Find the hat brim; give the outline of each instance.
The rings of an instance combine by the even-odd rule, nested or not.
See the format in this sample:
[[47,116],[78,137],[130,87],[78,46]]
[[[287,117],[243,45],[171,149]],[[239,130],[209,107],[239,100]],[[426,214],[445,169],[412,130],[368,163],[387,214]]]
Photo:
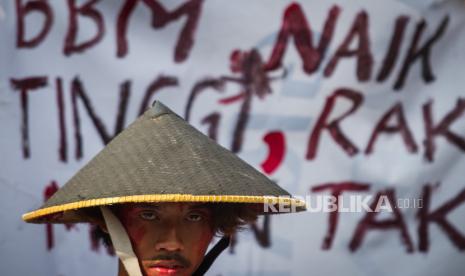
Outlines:
[[177,202],[231,203],[251,204],[256,205],[259,214],[269,213],[273,214],[282,213],[297,212],[306,210],[305,202],[294,198],[270,196],[254,196],[232,195],[202,195],[180,194],[157,194],[153,195],[137,195],[118,197],[114,197],[86,200],[75,202],[39,209],[35,211],[24,214],[22,217],[24,221],[34,223],[62,223],[85,222],[88,220],[79,213],[79,209],[117,204],[138,203],[154,203]]

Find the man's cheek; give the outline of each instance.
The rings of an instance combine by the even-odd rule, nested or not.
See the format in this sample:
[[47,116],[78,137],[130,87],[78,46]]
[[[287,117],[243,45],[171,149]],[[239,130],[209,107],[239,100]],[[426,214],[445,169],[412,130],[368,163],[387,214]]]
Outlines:
[[138,257],[142,257],[143,253],[144,244],[148,246],[148,241],[145,241],[147,233],[147,227],[144,225],[138,225],[130,224],[127,226],[127,230],[131,240],[133,246],[135,251],[138,256]]
[[196,257],[199,258],[203,259],[203,257],[208,246],[212,239],[213,235],[211,232],[207,231],[203,231],[197,243],[198,247],[196,253]]
[[146,226],[142,225],[143,226],[135,227],[133,235],[134,242],[138,243],[142,242],[147,232],[147,230]]

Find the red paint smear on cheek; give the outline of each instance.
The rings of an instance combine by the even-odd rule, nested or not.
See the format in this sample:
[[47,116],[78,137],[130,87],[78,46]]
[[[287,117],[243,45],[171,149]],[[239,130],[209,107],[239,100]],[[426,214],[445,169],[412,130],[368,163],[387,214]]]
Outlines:
[[210,243],[213,236],[213,234],[211,231],[207,231],[203,233],[203,235],[199,238],[198,245],[198,249],[196,253],[196,257],[203,259],[204,255],[209,243]]
[[121,221],[122,223],[126,229],[127,232],[130,237],[130,238],[133,243],[133,245],[138,244],[141,242],[145,235],[147,231],[146,227],[143,225],[141,226],[136,223],[131,219],[131,215],[130,212],[124,211],[122,212]]
[[145,226],[142,226],[138,227],[134,227],[134,229],[131,229],[129,230],[134,243],[136,244],[140,244],[144,237],[147,232],[147,230]]

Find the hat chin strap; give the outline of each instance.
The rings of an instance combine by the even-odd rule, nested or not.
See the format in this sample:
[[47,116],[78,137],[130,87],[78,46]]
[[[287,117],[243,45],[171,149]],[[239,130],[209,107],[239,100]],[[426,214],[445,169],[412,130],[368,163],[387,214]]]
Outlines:
[[134,252],[129,238],[127,234],[125,229],[118,218],[113,214],[114,213],[105,206],[100,207],[102,213],[114,248],[117,255],[123,264],[129,276],[143,276],[137,258]]
[[[100,208],[108,230],[114,248],[117,255],[123,264],[129,276],[143,276],[138,260],[134,252],[129,238],[125,229],[118,218],[106,206],[101,206]],[[202,276],[210,267],[216,258],[229,246],[230,240],[230,236],[225,236],[218,241],[216,245],[209,251],[200,265],[194,273],[193,276]]]

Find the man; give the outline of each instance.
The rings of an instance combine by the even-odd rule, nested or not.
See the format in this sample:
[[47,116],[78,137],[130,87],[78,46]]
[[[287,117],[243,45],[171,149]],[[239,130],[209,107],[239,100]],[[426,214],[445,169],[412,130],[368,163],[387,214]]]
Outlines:
[[[228,246],[229,238],[240,226],[252,221],[264,211],[265,204],[272,205],[285,204],[293,210],[305,210],[303,203],[289,197],[287,192],[242,160],[195,129],[161,103],[157,101],[152,107],[126,129],[117,136],[39,209],[22,216],[25,221],[36,223],[63,223],[86,222],[94,223],[110,235],[112,244],[120,260],[119,275],[203,275],[218,254]],[[215,233],[224,237],[205,257],[206,250]],[[277,212],[282,209],[272,207],[268,209]]]

